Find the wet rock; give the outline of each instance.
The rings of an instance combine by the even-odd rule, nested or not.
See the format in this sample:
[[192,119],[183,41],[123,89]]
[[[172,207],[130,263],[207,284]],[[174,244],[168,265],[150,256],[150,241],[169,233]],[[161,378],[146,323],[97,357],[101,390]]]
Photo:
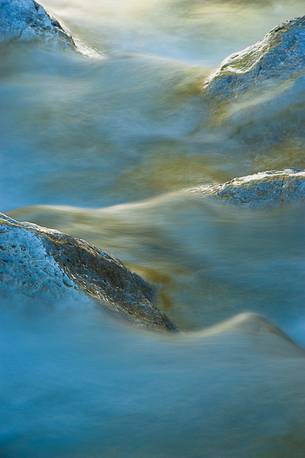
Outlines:
[[226,183],[220,185],[199,187],[190,191],[192,192],[199,193],[203,196],[212,198],[236,205],[242,205],[254,208],[262,207],[278,207],[282,205],[294,202],[305,201],[305,172],[288,169],[281,171],[268,171],[234,179]]
[[0,42],[6,42],[14,40],[29,41],[38,39],[42,39],[51,42],[56,42],[68,47],[75,47],[74,41],[68,31],[61,25],[59,21],[50,15],[40,4],[33,0],[0,0]]
[[27,298],[32,298],[48,303],[55,303],[60,300],[64,301],[69,300],[80,302],[98,303],[112,313],[123,317],[141,326],[159,329],[174,330],[174,325],[153,305],[154,293],[152,287],[136,274],[131,272],[116,259],[86,242],[69,236],[59,232],[28,223],[20,223],[0,213],[0,289],[2,296],[9,297],[17,294]]
[[[119,220],[126,218],[133,218],[134,225],[142,225],[144,220],[149,220],[150,228],[160,220],[165,221],[171,220],[173,214],[178,214],[194,200],[211,199],[237,206],[243,206],[252,208],[277,207],[299,202],[305,202],[305,170],[286,169],[278,171],[266,171],[246,176],[235,178],[222,184],[204,185],[178,191],[138,202],[104,208],[88,209],[73,207],[43,205],[21,208],[9,213],[15,218],[25,218],[43,225],[51,222],[52,226],[63,230],[74,229],[79,232],[83,226],[86,234],[91,234],[95,239],[101,233],[100,220],[107,221],[110,217]],[[79,223],[85,219],[85,226]]]
[[301,74],[304,74],[305,66],[305,16],[292,20],[288,21],[266,34],[262,41],[260,41],[249,47],[228,57],[213,74],[209,77],[204,86],[209,96],[224,100],[227,98],[235,98],[244,93],[250,90],[257,89],[269,82],[280,84],[279,83],[290,79],[294,79]]
[[[305,171],[284,170],[275,172],[264,172],[246,177],[237,178],[226,183],[185,189],[138,202],[103,208],[87,208],[60,206],[34,206],[16,210],[10,215],[20,220],[29,220],[42,225],[55,227],[74,236],[86,239],[100,247],[106,244],[112,252],[132,265],[137,266],[137,270],[153,283],[159,285],[161,307],[180,329],[196,329],[212,325],[246,309],[267,314],[278,322],[284,319],[290,320],[302,313],[303,276],[299,274],[305,266],[301,251],[295,248],[301,246],[304,240],[302,229],[305,216]],[[260,294],[258,285],[264,285],[264,294]],[[292,292],[287,296],[287,289]],[[247,299],[245,304],[245,287]]]
[[202,102],[205,106],[205,118],[197,131],[201,139],[210,138],[222,152],[233,157],[240,155],[240,164],[252,163],[252,171],[262,164],[264,169],[288,167],[303,167],[302,158],[305,139],[304,129],[305,115],[304,109],[305,97],[305,16],[287,22],[271,31],[259,42],[228,57],[212,75],[204,83]]

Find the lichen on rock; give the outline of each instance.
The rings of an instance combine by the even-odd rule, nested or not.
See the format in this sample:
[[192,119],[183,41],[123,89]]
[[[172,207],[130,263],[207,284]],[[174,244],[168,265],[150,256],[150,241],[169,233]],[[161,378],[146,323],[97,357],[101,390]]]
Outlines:
[[112,313],[134,322],[140,326],[163,330],[174,330],[175,326],[168,319],[154,304],[154,291],[152,287],[136,274],[131,272],[118,260],[83,240],[77,239],[57,231],[28,223],[20,223],[0,213],[0,289],[2,296],[19,295],[49,303],[55,303],[60,300],[85,301],[99,304]]

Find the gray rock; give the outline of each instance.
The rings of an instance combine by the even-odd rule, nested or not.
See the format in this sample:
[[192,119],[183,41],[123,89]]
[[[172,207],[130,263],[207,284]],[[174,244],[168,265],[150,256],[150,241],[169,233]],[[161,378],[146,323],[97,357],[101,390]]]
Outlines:
[[296,171],[288,169],[281,171],[268,171],[234,179],[226,183],[220,185],[199,187],[191,190],[191,192],[198,193],[203,196],[219,200],[236,205],[242,205],[254,208],[275,207],[294,202],[305,201],[305,171]]
[[0,42],[6,42],[14,40],[29,41],[38,39],[42,39],[53,43],[54,41],[68,47],[75,47],[75,44],[70,34],[56,19],[46,12],[46,10],[34,0],[0,0]]
[[228,98],[235,98],[249,90],[258,89],[269,82],[278,83],[292,79],[304,73],[305,67],[305,16],[292,20],[288,21],[266,34],[263,40],[239,52],[233,54],[226,59],[215,72],[208,79],[205,83],[204,87],[208,95],[214,98],[224,100]]
[[252,171],[263,165],[264,169],[278,169],[289,167],[302,168],[305,137],[304,129],[305,115],[304,107],[305,99],[305,16],[286,22],[265,35],[262,40],[247,48],[228,57],[215,72],[206,79],[203,86],[202,101],[205,108],[203,120],[194,135],[201,141],[211,143],[210,147],[231,159],[234,170],[247,169]]
[[60,232],[28,223],[20,223],[0,213],[0,290],[2,297],[20,296],[25,298],[36,299],[44,303],[53,303],[69,301],[101,304],[106,309],[114,314],[121,316],[139,325],[157,329],[174,330],[174,325],[153,305],[154,293],[152,287],[136,274],[131,272],[116,259],[86,242],[82,240],[71,237]]

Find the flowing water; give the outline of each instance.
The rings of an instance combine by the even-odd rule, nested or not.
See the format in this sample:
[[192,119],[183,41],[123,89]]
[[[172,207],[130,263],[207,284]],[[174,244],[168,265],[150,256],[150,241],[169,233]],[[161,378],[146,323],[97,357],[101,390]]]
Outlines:
[[[271,1],[229,0],[46,0],[42,3],[57,15],[92,52],[86,55],[17,42],[0,48],[0,209],[21,220],[29,220],[89,240],[120,258],[128,266],[158,286],[159,304],[183,332],[172,337],[139,331],[112,320],[100,310],[88,310],[80,304],[61,304],[54,310],[17,303],[1,304],[0,341],[0,458],[94,458],[107,457],[154,458],[184,457],[228,458],[305,457],[305,352],[305,327],[304,208],[300,205],[271,210],[236,208],[189,197],[182,189],[277,167],[304,167],[303,109],[298,107],[292,122],[288,109],[281,113],[289,134],[263,146],[271,134],[263,125],[270,112],[258,107],[250,122],[258,128],[250,134],[240,122],[233,137],[231,117],[221,128],[211,128],[206,121],[206,107],[201,93],[204,80],[223,58],[263,37],[264,33],[284,20],[305,13],[304,0]],[[270,93],[269,105],[278,103],[277,95]],[[268,322],[253,314],[239,315],[248,312],[263,315]]]

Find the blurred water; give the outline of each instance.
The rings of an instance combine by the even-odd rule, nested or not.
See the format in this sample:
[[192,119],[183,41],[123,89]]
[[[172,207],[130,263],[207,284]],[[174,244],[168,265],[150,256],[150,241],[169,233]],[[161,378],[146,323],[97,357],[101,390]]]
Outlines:
[[301,457],[304,450],[304,391],[303,386],[305,366],[303,353],[280,336],[264,331],[252,335],[232,329],[215,335],[169,338],[139,333],[108,321],[107,316],[91,312],[81,313],[76,310],[74,314],[52,313],[32,319],[12,313],[3,314],[1,322],[1,376],[0,381],[1,457],[98,457],[103,456],[112,457],[200,457],[204,456],[243,457],[284,457],[290,454],[295,457]]
[[[275,167],[302,167],[304,163],[304,141],[301,133],[304,117],[301,103],[289,113],[290,92],[285,90],[245,116],[245,106],[233,106],[225,125],[212,129],[206,124],[207,114],[201,91],[204,79],[225,56],[261,38],[264,33],[283,20],[304,13],[304,1],[103,0],[87,2],[76,0],[48,0],[43,3],[64,20],[75,36],[99,53],[93,58],[69,52],[59,52],[35,45],[13,44],[0,48],[0,209],[21,220],[29,220],[87,239],[108,250],[159,288],[159,304],[184,332],[172,338],[145,333],[113,321],[99,310],[87,310],[78,303],[73,310],[45,310],[42,304],[33,304],[32,310],[20,303],[1,304],[0,343],[0,456],[5,458],[52,457],[153,457],[269,458],[304,457],[304,379],[305,363],[303,351],[273,327],[262,324],[254,315],[240,325],[230,321],[210,332],[201,330],[231,319],[244,312],[257,312],[276,324],[302,347],[304,343],[304,209],[299,206],[270,211],[239,209],[192,198],[181,189]],[[284,122],[293,131],[279,145],[257,152],[255,143],[262,143],[272,130],[268,127]],[[282,108],[280,122],[275,108],[280,101]],[[300,83],[298,101],[302,100],[303,87]],[[248,131],[249,118],[254,128]]]
[[137,203],[92,210],[73,207],[30,207],[10,212],[16,219],[33,221],[39,224],[52,227],[90,241],[120,258],[131,268],[159,286],[159,304],[181,329],[196,329],[211,325],[245,311],[254,311],[264,315],[277,323],[301,342],[305,342],[303,329],[297,334],[293,328],[305,318],[304,307],[304,233],[305,211],[301,205],[271,210],[257,210],[234,207],[207,201],[203,198],[180,192]]
[[[0,181],[5,191],[1,193],[1,209],[6,210],[36,203],[67,204],[94,207],[144,198],[162,192],[213,180],[220,181],[231,177],[261,169],[262,160],[265,167],[301,166],[299,157],[302,144],[290,138],[278,149],[258,158],[253,150],[253,139],[245,126],[243,130],[248,139],[237,137],[232,143],[232,134],[226,125],[224,130],[207,130],[205,124],[206,110],[201,98],[201,90],[204,79],[214,66],[226,55],[262,37],[263,33],[284,19],[303,12],[302,2],[281,2],[262,4],[243,2],[212,2],[152,1],[142,2],[127,0],[90,2],[89,6],[82,1],[55,1],[44,2],[64,19],[78,38],[104,55],[104,59],[91,59],[72,53],[58,53],[36,47],[12,45],[1,49],[0,76],[1,157]],[[266,119],[258,125],[265,130]],[[304,121],[301,115],[300,131]],[[200,136],[192,135],[199,130]],[[248,120],[243,112],[241,118]]]

